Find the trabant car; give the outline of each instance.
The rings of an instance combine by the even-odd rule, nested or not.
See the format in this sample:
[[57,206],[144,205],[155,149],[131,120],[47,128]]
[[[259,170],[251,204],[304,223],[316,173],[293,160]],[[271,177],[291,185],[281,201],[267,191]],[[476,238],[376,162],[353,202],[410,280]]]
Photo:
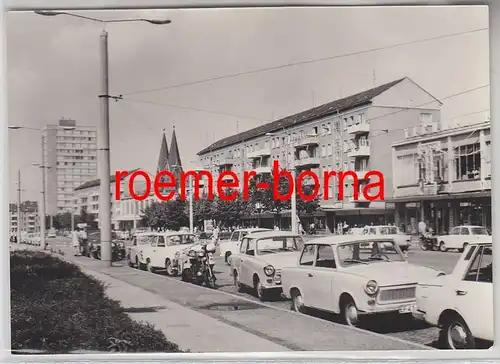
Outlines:
[[229,257],[235,252],[239,251],[239,245],[243,237],[250,233],[261,231],[271,231],[270,229],[260,228],[247,228],[243,229],[237,229],[232,232],[228,240],[224,240],[219,243],[220,256],[224,258],[226,263],[230,265]]
[[284,266],[294,264],[298,259],[304,241],[300,235],[284,231],[266,231],[264,232],[254,232],[250,233],[243,238],[240,245],[239,251],[232,255],[230,273],[233,277],[234,283],[240,293],[247,287],[250,287],[254,289],[258,298],[263,301],[267,298],[269,294],[273,291],[279,294],[282,292],[281,281],[281,270]]
[[416,307],[413,313],[413,317],[425,321],[429,324],[440,328],[439,341],[441,347],[452,349],[476,349],[476,343],[479,339],[492,344],[494,338],[493,315],[493,306],[492,243],[473,243],[468,246],[461,256],[451,274],[433,278],[420,282],[416,289]]
[[443,235],[437,236],[437,240],[440,251],[445,252],[451,249],[456,249],[460,251],[458,252],[463,252],[467,245],[480,241],[484,242],[485,238],[491,240],[491,235],[486,228],[481,226],[468,225],[464,225],[455,227],[451,230],[449,235]]
[[152,232],[143,232],[141,233],[137,233],[133,235],[131,242],[127,248],[127,262],[130,267],[141,268],[139,260],[140,252],[143,245],[151,245],[155,239],[156,233]]
[[404,234],[398,227],[389,225],[379,225],[375,226],[370,226],[363,228],[361,232],[357,235],[374,235],[387,236],[393,238],[397,244],[403,252],[409,250],[411,243],[411,236]]
[[292,309],[298,312],[306,313],[306,307],[340,314],[344,324],[358,327],[362,315],[385,313],[411,314],[415,301],[415,290],[417,282],[443,273],[435,269],[409,264],[393,237],[373,236],[346,236],[328,236],[315,239],[306,242],[298,259],[294,266],[284,267],[281,276],[284,296],[292,300]]
[[153,273],[158,269],[162,269],[166,270],[167,275],[177,275],[179,272],[179,260],[182,251],[198,243],[198,239],[195,234],[187,232],[159,232],[154,234],[152,241],[148,244],[137,246],[139,252],[138,257],[139,268],[144,270],[144,266],[149,271]]

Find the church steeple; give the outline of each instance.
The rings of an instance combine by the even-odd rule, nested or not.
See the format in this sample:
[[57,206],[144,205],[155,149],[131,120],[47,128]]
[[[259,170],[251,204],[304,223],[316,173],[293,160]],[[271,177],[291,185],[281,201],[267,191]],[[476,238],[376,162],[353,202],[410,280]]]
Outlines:
[[170,167],[175,169],[182,170],[182,166],[179,149],[178,148],[178,144],[175,130],[175,126],[174,125],[173,129],[171,142],[169,155],[168,158],[168,163]]
[[157,173],[162,170],[169,170],[169,151],[165,133],[165,130],[163,130],[161,145],[158,162],[157,167]]

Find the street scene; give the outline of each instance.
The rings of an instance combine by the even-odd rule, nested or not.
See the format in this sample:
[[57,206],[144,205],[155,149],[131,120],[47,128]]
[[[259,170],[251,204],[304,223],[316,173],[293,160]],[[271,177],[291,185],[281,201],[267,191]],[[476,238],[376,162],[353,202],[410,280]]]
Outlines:
[[[486,7],[473,7],[343,8],[108,11],[79,12],[45,11],[8,15],[10,176],[9,233],[11,280],[12,352],[16,354],[124,352],[158,352],[162,353],[489,349],[493,343],[493,305],[491,183],[491,121],[489,113],[488,14]],[[424,31],[414,32],[415,24],[429,24]]]

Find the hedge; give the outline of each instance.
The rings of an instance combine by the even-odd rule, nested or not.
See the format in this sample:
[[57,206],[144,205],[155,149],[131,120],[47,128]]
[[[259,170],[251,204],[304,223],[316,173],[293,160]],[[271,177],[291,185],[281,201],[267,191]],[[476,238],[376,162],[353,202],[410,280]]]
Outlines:
[[152,325],[139,323],[130,319],[118,301],[107,298],[103,284],[99,281],[86,275],[75,265],[41,252],[25,251],[13,251],[10,256],[11,274],[11,340],[12,350],[42,350],[49,353],[65,353],[78,350],[145,352],[182,352],[177,345],[168,341],[162,332],[155,329]]

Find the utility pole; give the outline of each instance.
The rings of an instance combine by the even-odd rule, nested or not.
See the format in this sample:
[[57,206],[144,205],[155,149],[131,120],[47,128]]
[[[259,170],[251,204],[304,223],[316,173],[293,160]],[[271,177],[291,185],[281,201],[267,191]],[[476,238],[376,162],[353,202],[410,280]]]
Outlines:
[[190,229],[190,233],[194,233],[194,223],[193,204],[193,200],[194,196],[193,189],[193,176],[190,176],[189,183],[190,196],[189,203],[189,217]]
[[17,226],[17,243],[20,244],[21,242],[21,224],[22,226],[21,220],[22,222],[21,215],[21,172],[22,171],[18,170],[18,188],[17,209],[17,221],[18,219]]
[[42,149],[42,159],[41,163],[39,167],[42,175],[41,201],[39,210],[40,218],[40,246],[42,250],[46,250],[46,236],[45,229],[46,231],[45,216],[45,171],[46,167],[44,163],[45,163],[44,152],[44,137],[43,134],[41,139],[42,145],[41,144]]
[[100,36],[101,79],[99,99],[101,104],[100,111],[100,117],[98,141],[99,159],[98,158],[99,168],[100,189],[99,202],[99,218],[101,237],[101,259],[107,265],[112,266],[111,251],[111,209],[110,186],[110,165],[109,120],[109,96],[108,47],[108,33],[104,28]]

